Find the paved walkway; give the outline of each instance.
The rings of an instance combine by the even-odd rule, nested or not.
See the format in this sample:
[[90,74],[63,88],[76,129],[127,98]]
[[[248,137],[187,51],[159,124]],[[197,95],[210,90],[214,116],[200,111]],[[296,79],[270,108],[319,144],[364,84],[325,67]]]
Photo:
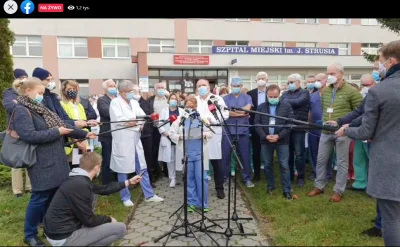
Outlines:
[[[162,246],[167,237],[162,239],[155,244],[153,240],[158,237],[171,230],[177,218],[175,215],[170,218],[168,217],[179,208],[183,203],[183,183],[173,188],[168,187],[169,182],[167,178],[162,178],[157,183],[156,194],[166,200],[160,203],[148,202],[141,202],[136,211],[133,219],[128,226],[128,232],[121,244],[123,246],[133,246],[137,245],[148,246]],[[256,219],[248,221],[242,221],[245,233],[256,233],[258,236],[232,236],[229,242],[229,246],[267,246],[266,237],[260,234]],[[205,215],[210,219],[226,218],[227,214],[227,196],[222,201],[216,197],[213,181],[210,181],[210,188],[209,199],[210,211]],[[178,238],[169,239],[166,246],[199,246],[198,242],[192,237],[179,236]],[[239,217],[251,217],[251,212],[242,200],[240,193],[237,194],[237,209]],[[197,231],[194,232],[204,246],[217,246],[205,233]],[[223,234],[209,233],[221,246],[226,246],[226,238]],[[216,227],[208,228],[211,230],[224,232],[227,225],[227,220],[217,222],[223,229]],[[190,223],[202,218],[198,213],[191,213],[188,218]],[[231,227],[235,234],[239,232],[235,223],[231,221]],[[176,231],[179,232],[184,232],[184,227]],[[206,226],[212,225],[212,223],[207,221]],[[227,194],[227,187],[224,192]],[[181,225],[179,220],[177,225]]]

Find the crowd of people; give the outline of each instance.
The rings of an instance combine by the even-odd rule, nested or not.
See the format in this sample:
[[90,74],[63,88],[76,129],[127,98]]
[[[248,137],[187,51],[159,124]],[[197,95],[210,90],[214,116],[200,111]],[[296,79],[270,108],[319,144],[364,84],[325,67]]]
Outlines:
[[[156,203],[165,200],[154,193],[157,179],[162,176],[168,177],[170,190],[179,185],[176,171],[183,171],[182,154],[187,153],[187,199],[189,213],[199,208],[209,212],[208,196],[215,196],[221,200],[225,198],[224,187],[233,173],[232,164],[236,162],[231,143],[235,143],[239,160],[244,169],[240,169],[243,184],[250,189],[265,173],[267,197],[275,192],[274,155],[276,149],[284,198],[292,201],[294,191],[292,184],[299,188],[304,186],[307,180],[313,180],[314,187],[307,195],[313,197],[323,194],[328,180],[336,180],[330,200],[337,203],[342,200],[346,189],[364,191],[377,199],[377,215],[374,226],[363,233],[372,236],[384,236],[385,245],[400,245],[399,224],[400,206],[397,183],[400,173],[395,168],[400,157],[395,148],[399,136],[397,103],[400,99],[400,41],[394,41],[383,47],[371,73],[361,76],[360,86],[344,81],[344,67],[338,63],[328,65],[326,73],[307,76],[305,81],[296,73],[289,75],[287,84],[282,87],[268,81],[268,73],[260,72],[256,75],[257,89],[246,90],[240,77],[233,77],[229,87],[223,86],[212,89],[206,79],[197,80],[195,94],[188,95],[178,90],[168,92],[164,83],[156,83],[153,92],[142,92],[139,85],[127,80],[116,83],[111,79],[102,82],[103,94],[81,97],[79,83],[73,80],[61,81],[58,95],[56,84],[50,72],[42,68],[36,68],[30,78],[23,69],[15,69],[12,87],[3,92],[3,104],[8,114],[7,122],[23,141],[36,145],[37,164],[26,169],[25,185],[21,169],[12,169],[12,189],[17,199],[26,191],[31,192],[24,225],[25,241],[29,246],[45,246],[37,236],[37,227],[42,226],[49,242],[54,246],[69,245],[109,245],[124,236],[127,227],[110,216],[95,215],[97,196],[120,192],[121,201],[126,208],[134,206],[128,186],[139,183],[146,201]],[[286,127],[293,124],[293,120],[338,127],[336,132],[315,128],[310,130]],[[189,130],[198,128],[204,120],[214,126],[201,133],[193,130],[194,136],[188,137]],[[209,106],[211,98],[221,111],[211,112]],[[144,117],[155,113],[161,117],[158,121],[151,121]],[[212,173],[215,185],[215,193],[208,193]],[[199,117],[191,121],[183,116],[187,113]],[[102,186],[91,182],[100,175]],[[94,147],[101,147],[101,156],[94,152]],[[306,166],[308,162],[312,165],[308,177]],[[174,116],[176,120],[166,124]],[[254,114],[254,110],[265,114]]]

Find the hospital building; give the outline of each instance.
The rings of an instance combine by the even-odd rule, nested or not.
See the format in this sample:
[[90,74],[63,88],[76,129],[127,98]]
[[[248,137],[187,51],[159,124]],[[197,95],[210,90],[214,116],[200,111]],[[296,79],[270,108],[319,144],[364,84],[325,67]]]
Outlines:
[[250,89],[256,87],[255,78],[258,71],[268,72],[270,82],[279,84],[286,83],[289,74],[300,73],[305,79],[307,75],[326,72],[326,66],[337,61],[345,66],[345,77],[348,81],[358,83],[362,74],[371,72],[373,66],[362,57],[362,52],[377,53],[379,46],[400,38],[397,34],[382,28],[375,19],[259,19],[10,19],[10,26],[17,38],[11,49],[15,68],[25,69],[30,75],[35,67],[43,67],[51,72],[57,80],[74,79],[80,83],[83,95],[102,93],[101,85],[103,80],[108,79],[121,80],[128,79],[139,83],[144,91],[153,89],[155,82],[165,82],[168,90],[179,89],[188,93],[194,92],[195,82],[202,77],[210,81],[211,86],[227,84],[233,76],[240,76],[244,81],[244,86]]

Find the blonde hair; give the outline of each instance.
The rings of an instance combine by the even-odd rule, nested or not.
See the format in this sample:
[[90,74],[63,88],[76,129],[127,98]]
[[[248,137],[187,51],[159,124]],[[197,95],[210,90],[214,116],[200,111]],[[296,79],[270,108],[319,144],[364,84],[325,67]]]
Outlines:
[[187,97],[186,98],[184,102],[184,103],[186,107],[186,104],[188,101],[192,102],[197,108],[197,100],[195,96],[190,95]]
[[65,90],[68,85],[69,85],[73,86],[76,90],[77,91],[77,95],[75,99],[73,99],[73,102],[76,103],[80,103],[79,90],[79,83],[74,80],[65,80],[67,81],[63,81],[61,84],[60,94],[62,101],[67,102],[69,102],[70,99],[66,97]]
[[95,152],[88,152],[84,154],[83,154],[80,159],[80,168],[84,169],[85,171],[89,172],[93,170],[95,166],[100,165],[101,165],[102,161],[102,156]]
[[20,95],[25,95],[25,94],[26,89],[33,89],[38,86],[40,85],[43,86],[43,84],[41,80],[35,77],[27,77],[29,78],[21,79],[23,80],[19,79],[14,80],[13,84],[12,85],[15,91]]

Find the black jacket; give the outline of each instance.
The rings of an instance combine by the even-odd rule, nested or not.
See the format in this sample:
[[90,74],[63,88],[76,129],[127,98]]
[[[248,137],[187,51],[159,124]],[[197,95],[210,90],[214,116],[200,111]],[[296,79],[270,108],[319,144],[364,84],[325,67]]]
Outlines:
[[111,222],[111,218],[109,216],[95,215],[93,206],[94,202],[95,194],[104,195],[109,195],[117,192],[124,188],[125,188],[125,182],[116,182],[101,186],[93,183],[88,176],[75,176],[73,177],[69,177],[58,189],[52,200],[44,218],[43,227],[45,233],[50,239],[57,240],[67,239],[73,232],[83,227],[94,227]]
[[[112,99],[106,94],[103,96],[98,98],[97,103],[97,108],[99,112],[100,118],[100,122],[110,122],[110,112],[109,114],[110,103]],[[99,139],[100,142],[110,142],[110,144],[112,140],[112,136],[110,132],[105,134],[99,135],[98,139]],[[100,125],[100,133],[101,133],[112,130],[110,124],[105,123],[107,124],[104,124]]]
[[[283,102],[279,102],[276,109],[276,116],[279,116],[287,118],[295,118],[293,110],[290,104]],[[279,141],[276,143],[271,143],[280,145],[289,144],[290,129],[286,128],[276,127],[274,133],[279,135]],[[266,136],[269,135],[269,127],[256,127],[255,128],[260,138],[261,144],[272,144],[266,140]],[[254,122],[255,125],[269,125],[269,117],[264,115],[256,114]],[[258,111],[269,114],[270,113],[269,109],[270,105],[267,100],[267,102],[263,103],[258,106]],[[275,125],[283,125],[290,124],[290,122],[281,119],[275,118]]]
[[288,91],[284,92],[281,98],[281,101],[284,102],[289,103],[292,107],[295,116],[295,120],[308,121],[308,117],[310,105],[310,95],[309,91],[301,88],[300,88],[292,92]]
[[89,100],[85,98],[81,97],[80,98],[80,102],[84,108],[87,119],[88,120],[95,120],[97,119],[97,115],[92,105],[91,105]]
[[[258,105],[258,88],[256,88],[251,90],[247,93],[252,99],[253,106],[250,110],[257,111]],[[250,116],[249,121],[250,125],[253,125],[254,123],[255,114],[251,113],[249,114]],[[265,101],[267,101],[267,94],[265,94]]]
[[[361,122],[362,116],[364,112],[364,107],[366,99],[366,96],[361,103],[356,109],[349,113],[345,116],[343,118],[339,118],[337,121],[338,125],[341,126],[345,124],[350,124],[350,127],[357,127],[361,125]],[[353,122],[354,120],[354,124]]]
[[[142,109],[145,113],[146,115],[150,115],[154,112],[153,105],[154,104],[151,104],[149,100],[146,100],[141,97],[139,101],[139,104]],[[143,128],[141,135],[141,138],[145,138],[152,137],[153,132],[155,128],[154,128],[152,123],[147,121]]]

